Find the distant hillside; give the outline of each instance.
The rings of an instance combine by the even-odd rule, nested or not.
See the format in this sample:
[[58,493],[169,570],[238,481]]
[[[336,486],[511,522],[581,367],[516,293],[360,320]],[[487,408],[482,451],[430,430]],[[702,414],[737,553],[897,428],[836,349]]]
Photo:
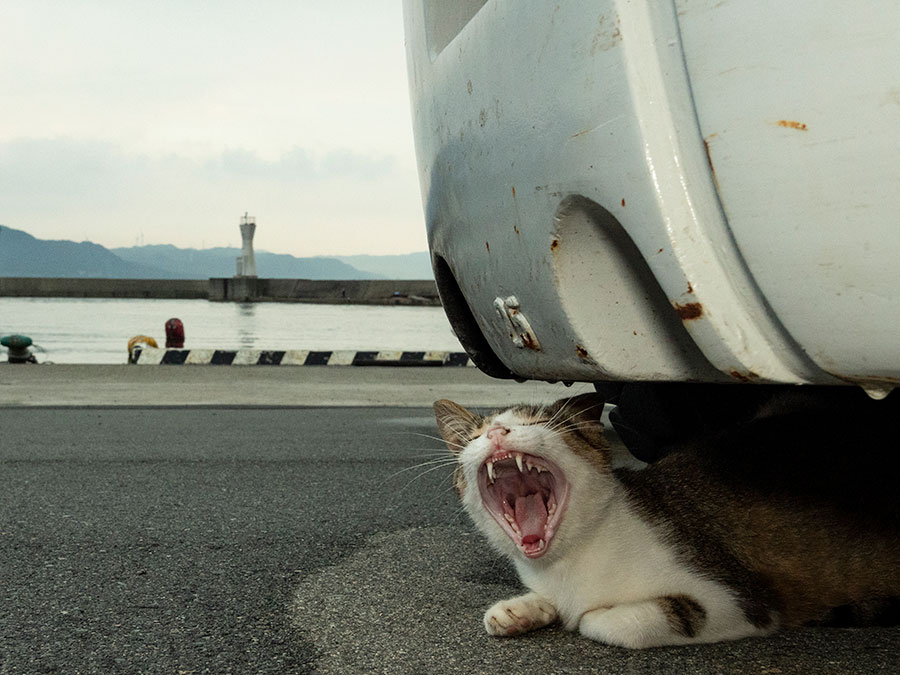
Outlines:
[[[0,226],[0,277],[58,277],[172,279],[204,279],[214,277],[232,277],[235,272],[235,258],[241,253],[237,248],[181,249],[171,245],[156,245],[108,249],[98,244],[83,242],[40,240],[21,230]],[[432,279],[427,252],[393,256],[350,256],[341,258],[321,257],[299,258],[289,255],[257,251],[256,258],[258,276],[266,278],[323,279],[355,280],[360,279]]]
[[40,240],[25,232],[0,225],[0,276],[17,277],[78,277],[101,278],[167,278],[165,271],[149,265],[127,262],[100,245],[88,242],[79,243],[62,240]]
[[[111,249],[114,254],[127,261],[160,268],[167,272],[168,278],[195,278],[232,277],[235,272],[235,259],[242,252],[238,248],[183,249],[170,245],[148,245],[144,246]],[[365,279],[382,278],[377,274],[361,271],[352,266],[333,258],[299,258],[288,255],[257,251],[255,257],[258,276],[268,278],[348,279]]]
[[392,279],[408,279],[412,280],[433,279],[433,273],[429,252],[416,252],[402,255],[384,255],[376,256],[370,255],[336,256],[337,259],[360,270]]

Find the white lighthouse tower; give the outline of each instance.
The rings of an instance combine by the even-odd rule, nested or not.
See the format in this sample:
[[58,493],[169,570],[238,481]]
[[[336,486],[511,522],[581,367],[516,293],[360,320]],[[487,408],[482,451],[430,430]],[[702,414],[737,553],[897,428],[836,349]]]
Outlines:
[[256,227],[255,218],[250,216],[249,217],[246,211],[240,222],[240,229],[242,240],[242,254],[237,258],[236,265],[236,276],[241,277],[257,277],[253,247],[253,239]]

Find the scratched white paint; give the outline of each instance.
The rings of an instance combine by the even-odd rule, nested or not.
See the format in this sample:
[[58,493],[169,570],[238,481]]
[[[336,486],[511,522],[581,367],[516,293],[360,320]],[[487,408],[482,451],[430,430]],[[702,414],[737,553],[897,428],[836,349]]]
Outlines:
[[[900,6],[885,1],[821,12],[820,3],[796,2],[787,10],[763,12],[752,2],[613,0],[531,4],[527,12],[514,0],[475,2],[429,47],[427,16],[438,0],[405,0],[407,50],[420,176],[431,250],[446,261],[491,348],[509,369],[523,377],[571,379],[706,380],[727,379],[834,384],[833,375],[872,382],[900,376],[900,313],[900,238],[892,226],[900,191],[891,189],[900,161],[899,46],[887,26],[898,26]],[[517,348],[491,302],[515,294],[542,349]]]

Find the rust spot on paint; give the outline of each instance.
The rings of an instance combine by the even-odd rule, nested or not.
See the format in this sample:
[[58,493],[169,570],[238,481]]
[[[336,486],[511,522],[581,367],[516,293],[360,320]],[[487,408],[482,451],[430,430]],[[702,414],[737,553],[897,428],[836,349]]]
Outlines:
[[626,201],[623,197],[621,201],[621,206],[624,207],[626,206]]
[[659,248],[661,249],[658,249],[657,253],[659,254],[663,253],[663,248]]
[[515,199],[516,195],[516,191],[514,186],[513,185],[511,189],[513,198]]
[[575,344],[575,351],[578,358],[588,364],[597,365],[597,363],[589,354],[585,347],[579,344]]
[[485,243],[487,251],[490,252],[490,247],[489,242],[486,241]]
[[709,168],[710,168],[714,175],[715,171],[710,151],[709,141],[708,138],[704,138],[703,141],[704,147]]
[[520,334],[524,347],[533,351],[540,351],[540,347],[539,345],[530,333],[525,332]]
[[553,239],[550,246],[551,250],[551,251],[555,251],[559,248],[560,243],[558,239]]
[[692,284],[689,282],[688,281],[687,288],[688,286],[687,291],[689,294],[693,294],[694,291],[693,290]]
[[736,370],[730,370],[729,373],[730,376],[735,379],[745,383],[753,383],[759,379],[759,375],[752,371],[748,371],[745,373],[740,372]]
[[702,315],[702,305],[699,303],[687,303],[685,304],[675,304],[675,308],[680,317],[683,321],[699,319]]
[[517,226],[515,224],[513,228],[514,230],[514,231],[517,235],[521,233],[520,232]]
[[703,139],[704,148],[708,164],[716,189],[718,190],[719,188],[718,180],[712,158],[709,141],[716,136],[716,134],[712,134]]
[[778,120],[777,125],[781,127],[804,131],[808,130],[806,124],[797,121],[785,120]]

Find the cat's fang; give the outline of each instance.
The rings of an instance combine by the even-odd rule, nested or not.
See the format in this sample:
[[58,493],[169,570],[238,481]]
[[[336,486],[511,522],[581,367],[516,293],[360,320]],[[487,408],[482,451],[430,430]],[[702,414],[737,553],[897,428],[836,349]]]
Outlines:
[[493,465],[493,461],[486,461],[486,467],[489,481],[492,485],[495,482]]
[[515,460],[519,471],[521,474],[524,470],[523,465],[523,457],[521,454],[517,453],[515,455]]
[[537,464],[536,464],[526,459],[525,464],[528,472],[535,471],[539,474],[548,470]]

